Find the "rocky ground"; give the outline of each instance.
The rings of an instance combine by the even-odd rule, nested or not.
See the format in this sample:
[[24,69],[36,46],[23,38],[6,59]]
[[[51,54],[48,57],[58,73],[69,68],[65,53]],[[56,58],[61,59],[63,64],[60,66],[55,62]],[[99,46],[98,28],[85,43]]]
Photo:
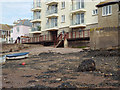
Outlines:
[[[87,49],[84,50],[80,49],[74,49],[66,48],[68,49],[59,48],[55,49],[50,47],[33,47],[35,48],[31,48],[24,50],[19,51],[21,52],[26,51],[30,51],[29,57],[25,59],[20,60],[16,60],[8,61],[2,66],[3,80],[2,78],[3,85],[3,89],[6,88],[59,88],[57,87],[62,88],[119,88],[120,86],[119,80],[120,70],[119,58],[120,54],[119,54],[118,50],[100,50],[102,51],[97,50],[95,51]],[[80,63],[86,59],[90,59],[94,60],[96,65],[96,69],[95,71],[85,72],[77,72],[77,69]],[[27,63],[24,65],[20,65],[24,62]]]

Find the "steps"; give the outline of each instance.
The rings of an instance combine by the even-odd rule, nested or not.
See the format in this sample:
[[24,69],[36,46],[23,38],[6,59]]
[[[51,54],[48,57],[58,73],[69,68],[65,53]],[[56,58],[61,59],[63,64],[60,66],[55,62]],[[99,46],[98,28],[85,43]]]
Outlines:
[[55,47],[56,48],[61,44],[63,40],[60,40]]
[[55,48],[59,47],[63,42],[64,40],[65,34],[64,37],[61,33],[61,36],[60,34],[56,41],[55,46]]

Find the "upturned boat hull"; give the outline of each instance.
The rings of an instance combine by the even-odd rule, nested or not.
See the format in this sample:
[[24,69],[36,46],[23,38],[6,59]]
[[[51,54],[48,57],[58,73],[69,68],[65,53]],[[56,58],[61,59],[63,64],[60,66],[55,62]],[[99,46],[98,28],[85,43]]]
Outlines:
[[27,58],[29,53],[27,52],[25,53],[18,53],[6,55],[6,59],[9,60],[14,60]]

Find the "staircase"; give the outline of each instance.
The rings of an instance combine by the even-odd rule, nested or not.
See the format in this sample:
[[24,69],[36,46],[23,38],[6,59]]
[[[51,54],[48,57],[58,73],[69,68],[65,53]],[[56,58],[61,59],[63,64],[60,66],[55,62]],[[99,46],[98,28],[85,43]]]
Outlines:
[[55,48],[59,47],[63,42],[64,40],[65,34],[64,37],[62,33],[60,33],[56,40],[55,39],[54,46]]

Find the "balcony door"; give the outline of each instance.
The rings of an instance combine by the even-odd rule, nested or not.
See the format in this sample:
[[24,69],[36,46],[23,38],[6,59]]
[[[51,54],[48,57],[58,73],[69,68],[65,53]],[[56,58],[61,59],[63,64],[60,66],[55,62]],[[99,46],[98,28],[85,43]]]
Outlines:
[[80,13],[77,13],[76,16],[76,24],[80,24]]
[[52,5],[51,8],[51,13],[57,13],[57,3],[56,5]]
[[53,18],[51,18],[51,27],[56,27],[57,25],[57,17]]

